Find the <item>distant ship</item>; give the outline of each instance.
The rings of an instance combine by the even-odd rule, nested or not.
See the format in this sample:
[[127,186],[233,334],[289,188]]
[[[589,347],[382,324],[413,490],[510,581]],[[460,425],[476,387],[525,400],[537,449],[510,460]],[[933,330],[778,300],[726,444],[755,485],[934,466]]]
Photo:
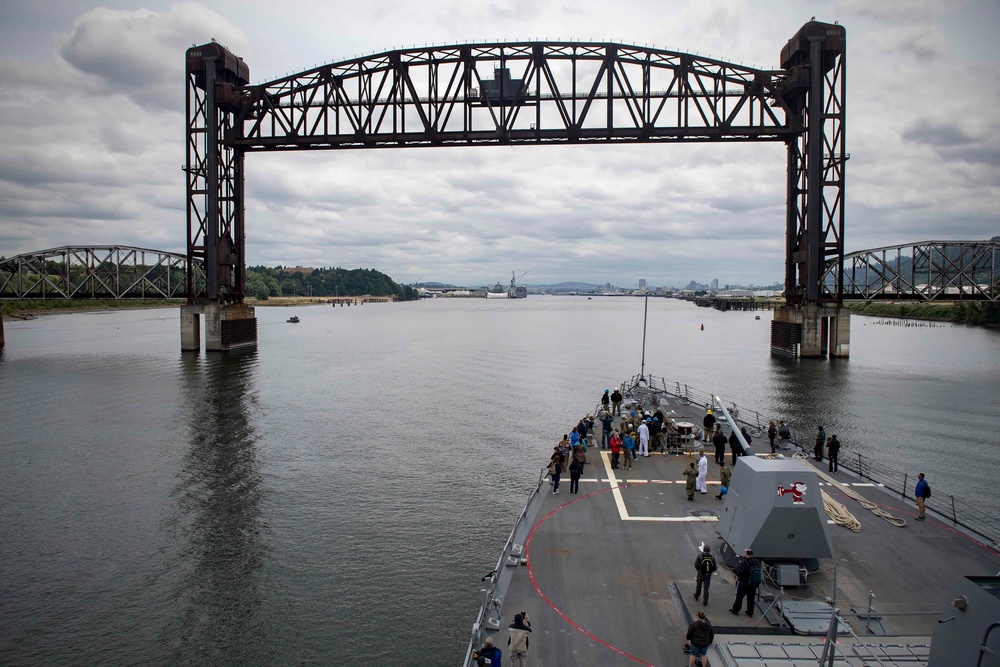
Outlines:
[[[488,299],[519,299],[527,297],[527,288],[518,284],[519,279],[515,277],[515,273],[513,271],[509,286],[505,286],[498,282],[493,286],[489,288],[486,295]],[[523,278],[526,272],[520,277]]]

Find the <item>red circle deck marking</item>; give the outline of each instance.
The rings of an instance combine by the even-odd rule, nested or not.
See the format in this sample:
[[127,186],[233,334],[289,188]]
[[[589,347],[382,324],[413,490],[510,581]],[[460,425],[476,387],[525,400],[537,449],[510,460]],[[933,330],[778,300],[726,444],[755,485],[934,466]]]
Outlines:
[[603,489],[586,494],[555,508],[538,521],[529,533],[525,543],[525,555],[528,560],[528,573],[533,587],[539,595],[551,609],[573,627],[597,643],[632,661],[647,667],[654,667],[656,666],[628,653],[601,639],[583,628],[564,613],[542,592],[535,578],[530,555],[530,547],[535,531],[552,516],[563,509],[579,501],[601,493],[630,487],[635,483]]

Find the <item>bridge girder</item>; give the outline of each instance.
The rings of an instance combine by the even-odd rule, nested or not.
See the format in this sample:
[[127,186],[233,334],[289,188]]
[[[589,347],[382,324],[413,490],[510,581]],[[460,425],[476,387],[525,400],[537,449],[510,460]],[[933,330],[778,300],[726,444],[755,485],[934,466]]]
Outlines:
[[[1000,302],[1000,243],[993,241],[926,241],[858,251],[845,256],[843,274],[845,283],[844,298],[850,300],[975,301]],[[828,272],[824,277],[827,282],[833,282],[833,274]]]
[[129,246],[64,246],[6,258],[0,261],[0,299],[161,299],[182,298],[187,295],[187,276],[192,275],[204,286],[204,268],[200,264],[189,269],[187,255]]
[[207,277],[205,292],[189,294],[189,300],[242,303],[245,266],[243,167],[246,152],[434,146],[541,145],[596,143],[785,142],[788,151],[786,292],[791,303],[840,301],[842,279],[835,291],[826,290],[822,278],[833,266],[841,271],[843,257],[845,32],[842,26],[810,22],[784,47],[781,69],[765,70],[680,52],[614,43],[574,42],[483,43],[397,50],[325,65],[259,85],[248,85],[249,71],[244,62],[217,43],[193,47],[187,51],[187,190],[189,263],[204,260]]

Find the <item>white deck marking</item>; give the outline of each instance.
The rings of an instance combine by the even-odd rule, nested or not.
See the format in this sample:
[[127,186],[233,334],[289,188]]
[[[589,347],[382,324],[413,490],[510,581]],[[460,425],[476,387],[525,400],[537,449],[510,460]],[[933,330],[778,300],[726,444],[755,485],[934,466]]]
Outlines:
[[[661,517],[634,517],[629,515],[623,499],[619,485],[619,480],[624,483],[644,481],[647,480],[625,479],[620,480],[613,475],[610,463],[610,453],[607,449],[600,452],[602,461],[608,474],[607,478],[600,480],[610,484],[612,493],[622,521],[669,522],[718,522],[718,516],[693,516]],[[686,481],[668,480],[652,480],[652,483],[686,483]]]

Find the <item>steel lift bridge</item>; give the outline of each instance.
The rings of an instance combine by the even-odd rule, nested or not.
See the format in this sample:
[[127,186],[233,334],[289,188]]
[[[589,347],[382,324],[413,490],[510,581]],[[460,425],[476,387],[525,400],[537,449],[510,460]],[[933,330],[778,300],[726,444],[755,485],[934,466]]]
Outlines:
[[812,21],[804,25],[780,50],[779,68],[764,70],[686,53],[614,43],[562,42],[483,43],[403,49],[325,65],[262,84],[250,85],[248,64],[216,42],[190,48],[186,53],[187,109],[187,267],[205,263],[205,289],[189,278],[188,302],[181,314],[182,349],[200,348],[200,316],[205,316],[206,350],[257,345],[254,309],[244,304],[245,254],[244,160],[247,153],[262,151],[361,149],[422,146],[545,145],[612,143],[784,142],[787,148],[786,307],[776,312],[772,327],[772,349],[802,356],[849,356],[849,320],[843,301],[845,151],[846,33],[843,26]]

